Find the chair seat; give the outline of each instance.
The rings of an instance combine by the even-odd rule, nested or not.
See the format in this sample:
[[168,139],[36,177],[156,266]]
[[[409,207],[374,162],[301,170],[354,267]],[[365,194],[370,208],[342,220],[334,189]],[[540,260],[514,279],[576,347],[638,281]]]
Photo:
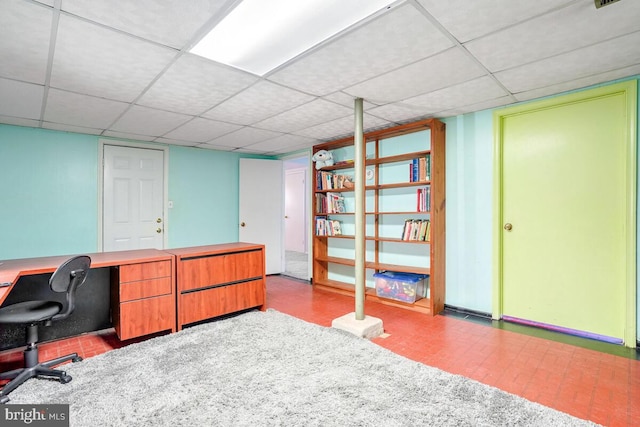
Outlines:
[[62,310],[63,305],[61,303],[53,301],[28,301],[24,302],[13,304],[6,307],[0,308],[0,323],[13,324],[30,323],[50,319]]

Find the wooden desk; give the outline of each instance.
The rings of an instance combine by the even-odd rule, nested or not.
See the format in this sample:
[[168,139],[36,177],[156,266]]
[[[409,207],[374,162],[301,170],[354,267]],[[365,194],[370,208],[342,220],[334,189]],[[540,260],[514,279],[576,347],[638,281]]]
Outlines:
[[[86,254],[91,257],[91,269],[109,268],[110,282],[97,286],[109,286],[111,298],[111,321],[120,339],[124,340],[165,330],[176,331],[175,310],[175,263],[173,254],[153,249]],[[73,255],[0,261],[0,282],[8,282],[12,285],[0,289],[0,304],[2,304],[20,278],[54,272],[57,267]],[[91,286],[93,283],[85,283],[82,287]]]
[[[110,320],[119,338],[124,340],[166,330],[174,332],[189,324],[254,307],[265,310],[266,304],[265,245],[238,242],[233,243],[160,250],[150,249],[86,254],[92,258],[91,269],[108,269],[100,275],[99,282],[108,281],[110,304]],[[73,255],[0,261],[0,283],[9,282],[9,286],[0,288],[0,305],[4,302],[20,278],[50,273]],[[81,289],[92,283],[85,283]]]
[[254,307],[265,310],[266,304],[265,246],[256,244],[239,242],[234,243],[171,249],[167,250],[176,256],[177,314],[178,330],[188,324]]

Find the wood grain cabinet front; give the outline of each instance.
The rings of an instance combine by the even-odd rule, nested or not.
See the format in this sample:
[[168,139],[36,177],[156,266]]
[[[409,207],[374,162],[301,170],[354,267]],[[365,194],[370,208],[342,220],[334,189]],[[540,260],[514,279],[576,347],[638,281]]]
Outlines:
[[167,330],[176,332],[175,291],[173,269],[173,259],[139,263],[113,267],[112,274],[112,322],[119,338],[125,340]]
[[256,307],[264,310],[266,305],[265,254],[263,245],[241,243],[237,243],[188,248],[175,250],[177,268],[178,322],[178,331],[185,325],[235,312]]

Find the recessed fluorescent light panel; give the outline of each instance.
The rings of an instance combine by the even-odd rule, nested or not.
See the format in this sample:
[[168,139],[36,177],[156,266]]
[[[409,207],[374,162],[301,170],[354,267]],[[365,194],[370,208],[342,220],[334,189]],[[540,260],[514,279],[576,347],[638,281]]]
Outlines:
[[388,6],[393,0],[244,0],[234,9],[197,44],[189,52],[262,76],[298,55],[378,11]]

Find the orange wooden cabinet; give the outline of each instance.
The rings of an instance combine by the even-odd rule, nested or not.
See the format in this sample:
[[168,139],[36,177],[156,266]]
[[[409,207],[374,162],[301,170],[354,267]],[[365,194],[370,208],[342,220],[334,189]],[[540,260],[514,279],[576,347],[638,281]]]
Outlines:
[[177,314],[178,330],[186,325],[219,316],[256,307],[264,310],[266,306],[265,249],[263,245],[238,242],[233,243],[167,250],[176,256],[177,280]]
[[166,330],[176,331],[174,261],[172,256],[167,255],[167,259],[157,261],[134,263],[112,267],[111,276],[111,290],[112,322],[119,338],[125,340]]

